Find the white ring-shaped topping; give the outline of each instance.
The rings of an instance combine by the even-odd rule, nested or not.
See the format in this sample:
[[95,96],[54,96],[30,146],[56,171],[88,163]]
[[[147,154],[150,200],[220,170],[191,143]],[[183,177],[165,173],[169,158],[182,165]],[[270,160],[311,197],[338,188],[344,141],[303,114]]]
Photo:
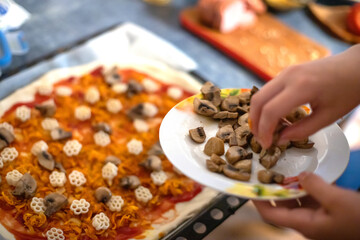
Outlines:
[[85,100],[90,103],[93,104],[99,101],[100,97],[100,93],[96,87],[91,87],[86,91],[85,96]]
[[80,106],[76,108],[75,109],[75,118],[81,121],[83,121],[87,120],[91,118],[91,109],[89,107],[85,106]]
[[118,99],[109,99],[106,104],[106,107],[108,111],[115,114],[119,112],[123,107],[121,103]]
[[64,172],[53,171],[49,176],[50,184],[54,187],[63,187],[66,182],[66,176]]
[[54,129],[59,127],[59,124],[57,120],[53,118],[45,118],[42,122],[41,124],[43,129],[46,130],[50,131]]
[[16,169],[11,171],[6,174],[6,180],[9,185],[14,186],[15,186],[18,181],[22,178],[23,174],[22,174],[17,170]]
[[110,136],[106,133],[102,131],[100,131],[98,132],[93,135],[96,146],[97,145],[104,147],[108,145],[111,141]]
[[4,165],[2,158],[0,156],[0,169],[2,169]]
[[150,200],[151,200],[153,196],[148,188],[142,187],[144,186],[139,186],[139,187],[135,189],[135,196],[137,200],[137,201],[141,202],[146,203]]
[[82,148],[82,144],[80,143],[76,140],[70,140],[68,141],[67,141],[63,148],[63,150],[68,157],[78,155],[80,152]]
[[11,162],[17,158],[18,156],[18,150],[17,152],[16,148],[12,147],[6,147],[8,148],[4,148],[0,155],[1,158],[3,162]]
[[15,112],[16,118],[17,118],[23,122],[28,121],[26,120],[30,119],[31,115],[31,109],[28,107],[24,105],[23,106],[17,107]]
[[141,153],[143,150],[143,146],[141,141],[134,139],[133,139],[127,143],[127,148],[130,154],[131,153],[137,155]]
[[88,212],[89,211],[90,203],[85,200],[86,199],[82,199],[78,200],[73,200],[71,204],[70,208],[74,213],[76,215],[84,214]]
[[46,142],[42,140],[39,141],[33,144],[32,149],[31,147],[31,152],[34,156],[38,156],[41,152],[46,151],[48,150],[48,146]]
[[158,91],[160,89],[160,85],[152,80],[148,79],[144,79],[142,82],[142,84],[146,92],[152,93]]
[[136,131],[140,133],[141,132],[148,132],[149,130],[149,126],[146,121],[145,121],[141,119],[135,119],[133,123],[136,130]]
[[101,230],[105,230],[109,228],[110,226],[110,221],[108,217],[102,212],[100,213],[95,215],[92,220],[92,224],[94,228],[98,231]]
[[158,108],[154,104],[150,103],[144,103],[143,106],[143,113],[145,116],[150,118],[155,116],[158,112]]
[[102,169],[102,177],[107,181],[109,185],[112,185],[112,181],[114,177],[116,177],[118,173],[118,167],[114,164],[110,162],[109,162],[105,164]]
[[128,89],[128,85],[124,83],[117,83],[113,85],[112,88],[112,89],[115,93],[120,94],[125,93]]
[[40,85],[37,88],[37,90],[39,94],[44,96],[48,96],[52,94],[53,88],[52,84],[48,83],[44,83]]
[[105,204],[109,207],[110,211],[111,211],[115,212],[114,211],[118,212],[121,211],[122,206],[124,205],[124,201],[121,196],[112,196],[108,202]]
[[183,95],[183,90],[177,87],[171,87],[169,88],[168,88],[167,92],[168,96],[175,100],[179,100]]
[[37,213],[41,213],[45,212],[46,208],[44,203],[44,199],[42,198],[33,197],[31,202],[30,205],[31,209],[35,212]]
[[163,171],[153,171],[150,175],[152,180],[154,184],[159,186],[163,184],[167,180],[167,176],[165,172]]
[[72,94],[72,89],[68,87],[62,86],[58,86],[60,87],[57,87],[55,91],[58,96],[64,96],[62,97],[69,96]]
[[2,122],[4,123],[0,123],[0,128],[4,128],[13,134],[14,134],[14,129],[12,125],[6,122]]
[[83,173],[76,170],[72,171],[69,175],[69,178],[70,184],[78,187],[81,186],[86,183],[87,180],[86,179]]
[[47,240],[64,240],[65,238],[63,234],[63,231],[60,229],[54,227],[52,228],[46,232]]

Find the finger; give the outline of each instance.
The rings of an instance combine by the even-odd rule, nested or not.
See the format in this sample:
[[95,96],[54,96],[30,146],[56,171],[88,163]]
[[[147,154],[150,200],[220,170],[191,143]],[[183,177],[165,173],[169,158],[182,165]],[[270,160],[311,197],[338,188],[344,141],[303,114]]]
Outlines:
[[304,103],[308,100],[308,96],[305,94],[301,94],[297,97],[294,97],[294,91],[289,89],[281,92],[267,103],[266,103],[262,109],[261,114],[258,125],[258,140],[266,150],[272,143],[272,139],[274,131],[278,123],[279,119],[287,114],[296,107]]
[[308,172],[304,172],[299,175],[299,182],[306,192],[310,195],[317,201],[328,211],[332,211],[333,207],[336,207],[338,203],[338,198],[342,195],[342,191],[341,189],[334,186],[325,182],[322,178],[312,173]]
[[333,122],[331,118],[327,117],[328,116],[327,111],[328,113],[327,109],[322,109],[315,112],[315,111],[310,115],[302,120],[283,130],[280,137],[279,142],[285,142],[289,140],[300,140],[305,138],[313,134],[322,128],[332,123]]
[[299,208],[291,209],[284,207],[273,207],[267,202],[260,202],[258,201],[254,203],[259,212],[265,221],[281,226],[286,227],[293,228],[297,230],[302,232],[307,229],[312,228],[316,225],[323,219],[327,216],[315,210],[304,208]]
[[252,131],[255,136],[259,135],[258,134],[258,123],[261,111],[264,104],[268,101],[274,96],[276,95],[283,89],[283,85],[278,83],[278,81],[275,77],[271,82],[268,83],[255,94],[252,96],[250,106],[249,119],[251,119]]

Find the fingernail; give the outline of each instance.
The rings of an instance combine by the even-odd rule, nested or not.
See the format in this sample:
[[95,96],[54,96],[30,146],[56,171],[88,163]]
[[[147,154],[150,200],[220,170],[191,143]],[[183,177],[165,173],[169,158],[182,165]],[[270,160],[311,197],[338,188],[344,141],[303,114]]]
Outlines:
[[298,178],[300,182],[304,180],[309,174],[310,176],[310,172],[303,172],[299,174],[298,177]]

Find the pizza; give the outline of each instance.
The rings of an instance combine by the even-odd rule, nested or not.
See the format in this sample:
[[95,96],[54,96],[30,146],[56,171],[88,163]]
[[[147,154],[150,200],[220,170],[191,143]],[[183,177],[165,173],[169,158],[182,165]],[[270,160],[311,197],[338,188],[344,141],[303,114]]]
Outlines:
[[163,153],[158,141],[158,132],[163,117],[176,103],[198,91],[201,85],[189,75],[172,69],[160,63],[137,58],[119,62],[98,62],[83,66],[53,71],[0,101],[0,166],[1,170],[0,197],[0,234],[7,239],[49,239],[53,240],[70,239],[159,239],[204,206],[218,194],[214,191],[203,187],[185,176],[175,169]]

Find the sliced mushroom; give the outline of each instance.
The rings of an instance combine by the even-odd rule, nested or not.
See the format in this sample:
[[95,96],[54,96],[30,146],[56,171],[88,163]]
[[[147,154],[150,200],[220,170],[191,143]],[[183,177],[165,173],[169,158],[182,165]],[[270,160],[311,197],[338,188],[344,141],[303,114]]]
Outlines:
[[213,172],[221,173],[222,172],[225,165],[223,164],[221,164],[219,165],[212,161],[208,159],[207,161],[206,159],[206,163],[207,169],[208,169]]
[[14,141],[15,139],[15,137],[13,133],[12,133],[8,130],[6,128],[0,127],[0,140],[1,140],[5,141],[7,145],[8,145]]
[[276,164],[280,157],[281,153],[281,152],[280,148],[276,147],[272,147],[266,150],[264,149],[261,151],[259,160],[262,165],[267,169],[269,169],[273,167]]
[[129,97],[129,98],[143,91],[144,88],[143,87],[140,83],[135,80],[131,79],[128,83],[128,88],[126,94],[127,92],[127,97]]
[[93,127],[93,128],[95,131],[96,132],[102,131],[106,133],[111,134],[112,132],[111,126],[108,124],[104,122],[102,122],[95,124]]
[[299,121],[307,116],[307,113],[303,107],[299,107],[295,109],[290,112],[285,118],[291,122],[291,123],[295,123],[295,122]]
[[287,127],[291,126],[293,124],[286,119],[285,118],[281,118],[279,121],[278,125],[277,125],[273,135],[273,145],[276,146],[277,146],[277,143],[279,139],[281,132]]
[[68,139],[72,137],[72,132],[68,131],[63,130],[65,129],[60,128],[56,128],[56,129],[51,130],[50,134],[52,139],[55,141],[61,140]]
[[4,148],[8,146],[8,145],[4,140],[0,139],[0,151]]
[[252,136],[250,142],[250,148],[251,148],[253,152],[258,153],[260,153],[262,148],[259,142],[257,142],[254,136]]
[[122,178],[121,179],[120,185],[125,188],[130,189],[134,189],[141,185],[139,178],[138,177],[134,175],[129,175],[131,176],[127,176]]
[[162,163],[161,159],[157,156],[153,155],[151,155],[147,157],[145,161],[144,161],[139,164],[148,170],[153,171],[160,171],[162,168]]
[[240,171],[239,170],[235,168],[230,165],[226,165],[223,169],[223,173],[228,177],[236,180],[245,181],[249,181],[249,180],[251,176],[248,172],[244,172]]
[[28,173],[25,173],[16,184],[15,187],[15,188],[12,193],[15,196],[22,197],[27,199],[33,197],[36,191],[37,187],[37,183],[33,177]]
[[237,119],[223,119],[219,121],[218,127],[220,128],[225,126],[228,125],[234,126],[237,122]]
[[35,105],[35,107],[40,113],[43,117],[52,117],[56,112],[56,106],[53,100],[48,100],[50,101],[46,101],[40,104]]
[[237,112],[221,111],[213,115],[213,118],[216,119],[233,119],[238,117],[238,113]]
[[249,112],[249,106],[247,105],[243,105],[245,106],[241,106],[237,107],[236,112],[237,110],[238,115],[240,115],[240,116],[244,114]]
[[147,154],[150,155],[155,155],[160,156],[158,155],[163,155],[164,153],[159,142],[157,142],[157,143],[153,145],[150,149]]
[[206,137],[206,135],[203,127],[198,127],[194,129],[190,129],[189,132],[190,137],[194,142],[199,143],[203,143],[205,141]]
[[297,141],[291,141],[291,145],[297,148],[305,149],[309,149],[313,147],[314,146],[314,142],[308,140],[308,138],[305,139]]
[[111,155],[109,156],[107,156],[104,162],[104,165],[108,163],[108,162],[112,163],[117,166],[121,163],[121,161],[118,157]]
[[241,160],[247,159],[251,159],[252,158],[252,154],[251,152],[247,152],[244,148],[237,146],[233,146],[229,148],[226,153],[225,156],[228,162],[228,163],[233,164]]
[[98,202],[100,202],[107,203],[110,199],[112,197],[112,193],[111,193],[110,189],[109,189],[106,187],[100,187],[95,190],[95,197]]
[[66,173],[66,171],[62,164],[59,162],[55,162],[55,166],[54,167],[60,171],[64,173]]
[[249,125],[246,123],[235,129],[235,134],[237,142],[237,145],[241,147],[247,147],[248,143],[248,139],[249,141],[251,136],[252,136]]
[[211,161],[218,165],[222,165],[226,164],[226,161],[219,156],[215,154],[212,154],[210,158]]
[[104,71],[105,82],[110,85],[112,85],[118,83],[122,81],[122,78],[118,71],[118,68],[116,67],[114,67],[109,70],[105,72]]
[[235,132],[234,131],[231,135],[230,133],[229,140],[229,144],[230,148],[232,146],[238,146],[238,144]]
[[280,184],[283,183],[284,177],[284,175],[273,171],[267,170],[260,170],[258,173],[258,180],[262,183],[268,184],[269,183],[276,183]]
[[277,146],[280,148],[281,152],[284,152],[287,148],[291,146],[291,143],[290,142],[280,145]]
[[225,142],[228,142],[231,136],[234,132],[233,128],[231,127],[233,126],[227,125],[221,128],[217,131],[216,136],[217,137],[221,139]]
[[270,183],[272,183],[274,174],[273,173],[272,171],[266,170],[262,170],[258,171],[257,177],[259,181],[259,182],[267,184]]
[[221,97],[220,92],[221,92],[220,88],[219,88],[215,86],[210,82],[206,82],[201,89],[201,93],[203,94],[204,99],[205,99],[212,102],[215,106],[219,106],[221,103]]
[[136,119],[143,119],[147,117],[144,114],[144,105],[145,104],[141,103],[139,104],[138,104],[133,107],[127,112],[127,116],[131,119],[133,120]]
[[199,114],[205,116],[212,116],[218,112],[218,110],[216,106],[211,102],[207,100],[201,100],[197,98],[195,98],[193,102],[194,107],[194,111]]
[[52,155],[46,151],[42,151],[37,157],[39,165],[43,167],[48,170],[52,171],[54,169],[55,165],[55,161]]
[[222,102],[220,108],[225,111],[235,112],[239,106],[239,98],[236,96],[227,96]]
[[250,100],[251,98],[255,93],[259,91],[259,89],[255,86],[254,85],[250,92]]
[[243,92],[238,95],[239,101],[239,103],[243,105],[246,104],[250,104],[250,97],[251,93],[249,92]]
[[225,150],[224,149],[224,142],[222,139],[215,137],[213,137],[209,139],[205,145],[204,149],[204,153],[209,156],[210,156],[213,154],[219,155],[219,156],[223,155]]
[[248,124],[248,118],[249,114],[247,113],[246,113],[242,115],[238,118],[238,124],[241,126],[245,124]]
[[247,159],[245,160],[241,160],[237,162],[233,165],[233,167],[243,172],[246,172],[251,173],[252,164],[252,160]]
[[67,198],[63,195],[58,193],[49,193],[44,199],[44,204],[46,208],[45,213],[46,216],[49,217],[53,214],[58,211],[68,203],[68,202]]

